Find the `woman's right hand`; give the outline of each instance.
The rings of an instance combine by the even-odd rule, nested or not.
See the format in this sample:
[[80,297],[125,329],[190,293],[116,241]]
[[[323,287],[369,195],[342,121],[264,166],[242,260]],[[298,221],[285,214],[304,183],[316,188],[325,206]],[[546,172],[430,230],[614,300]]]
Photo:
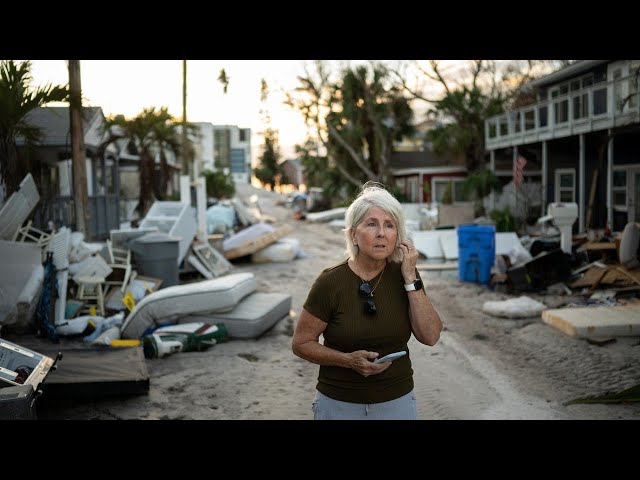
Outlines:
[[359,350],[351,353],[350,367],[358,373],[365,377],[378,374],[387,369],[391,364],[391,362],[385,362],[378,364],[374,364],[373,362],[379,355],[378,353],[364,350]]

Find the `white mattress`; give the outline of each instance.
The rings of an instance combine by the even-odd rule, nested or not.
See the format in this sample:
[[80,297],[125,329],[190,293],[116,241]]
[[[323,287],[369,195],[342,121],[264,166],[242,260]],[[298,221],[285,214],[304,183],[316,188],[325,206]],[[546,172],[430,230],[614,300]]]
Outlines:
[[226,310],[231,309],[242,299],[256,290],[256,281],[253,273],[247,272],[233,274],[192,284],[172,286],[152,293],[144,297],[127,317],[122,327],[122,338],[140,338],[145,331],[151,327],[164,323],[175,323],[179,317],[194,313]]
[[288,315],[291,307],[291,296],[287,294],[257,292],[250,295],[236,306],[232,311],[225,313],[215,313],[192,315],[179,318],[178,323],[203,322],[210,324],[223,323],[227,329],[229,336],[236,338],[255,338],[263,333],[284,317]]

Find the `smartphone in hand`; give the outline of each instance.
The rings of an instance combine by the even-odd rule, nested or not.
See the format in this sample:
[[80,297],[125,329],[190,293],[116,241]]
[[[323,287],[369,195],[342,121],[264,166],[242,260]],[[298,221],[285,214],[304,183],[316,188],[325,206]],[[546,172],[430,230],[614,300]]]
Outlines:
[[391,353],[385,356],[378,358],[373,361],[373,363],[377,364],[388,361],[394,361],[394,360],[403,356],[406,355],[406,351],[401,351],[397,352]]

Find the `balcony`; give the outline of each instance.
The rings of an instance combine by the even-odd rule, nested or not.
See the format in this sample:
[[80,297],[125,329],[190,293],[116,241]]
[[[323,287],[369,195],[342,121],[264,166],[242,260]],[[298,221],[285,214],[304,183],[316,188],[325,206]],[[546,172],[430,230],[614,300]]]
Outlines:
[[485,122],[485,149],[490,150],[533,143],[613,128],[640,122],[640,104],[638,79],[635,74],[609,82],[605,82],[574,91],[509,112],[488,118]]

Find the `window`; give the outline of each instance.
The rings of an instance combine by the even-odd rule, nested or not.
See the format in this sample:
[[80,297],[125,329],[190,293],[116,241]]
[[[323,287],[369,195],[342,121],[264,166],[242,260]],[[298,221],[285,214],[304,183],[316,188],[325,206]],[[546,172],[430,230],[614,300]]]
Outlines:
[[525,130],[530,130],[535,129],[535,112],[533,109],[529,110],[524,113],[525,123]]
[[568,119],[568,99],[565,97],[559,100],[557,98],[567,93],[568,87],[566,84],[551,90],[551,98],[553,99],[554,113],[554,120],[556,124],[565,123]]
[[408,200],[411,202],[419,202],[418,193],[418,178],[416,177],[410,177],[408,180],[408,185],[409,189],[408,194]]
[[614,208],[621,210],[626,210],[627,204],[627,173],[626,169],[614,169],[613,174],[613,188],[612,186],[613,202]]
[[573,118],[575,119],[586,118],[588,115],[588,93],[581,93],[583,94],[578,94],[573,97]]
[[232,149],[230,153],[230,164],[232,173],[242,173],[246,172],[245,165],[245,153],[243,149]]
[[434,202],[441,203],[445,192],[450,182],[452,185],[452,198],[454,202],[462,202],[467,201],[466,197],[463,192],[462,186],[464,179],[459,177],[455,178],[448,178],[441,177],[432,179],[433,185],[433,193],[434,191],[433,200]]
[[631,61],[629,68],[629,108],[632,109],[636,108],[638,104],[638,97],[640,77],[640,61]]
[[568,202],[575,202],[575,195],[576,185],[575,178],[576,176],[575,169],[559,169],[555,171],[555,201],[563,203]]

